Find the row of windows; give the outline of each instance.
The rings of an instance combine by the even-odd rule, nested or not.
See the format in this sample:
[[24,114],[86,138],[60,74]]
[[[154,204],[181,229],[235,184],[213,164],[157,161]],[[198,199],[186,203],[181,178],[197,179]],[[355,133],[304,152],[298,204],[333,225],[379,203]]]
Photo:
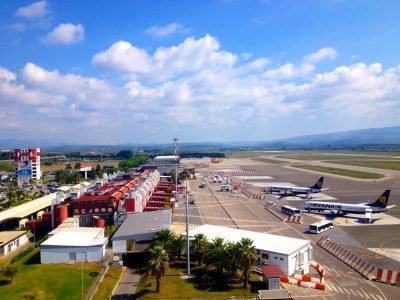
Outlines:
[[[261,258],[264,260],[269,260],[269,254],[267,253],[261,253]],[[278,260],[278,259],[282,261],[285,259],[282,257],[276,256],[272,257],[276,260]]]
[[[109,209],[104,208],[98,209],[100,208],[93,208],[95,209],[90,209],[89,208],[88,213],[97,213],[102,212],[104,213],[108,211],[108,212],[112,212],[114,210],[111,208],[107,208]],[[86,209],[75,209],[74,212],[74,214],[78,214],[80,213],[84,214],[86,213]]]

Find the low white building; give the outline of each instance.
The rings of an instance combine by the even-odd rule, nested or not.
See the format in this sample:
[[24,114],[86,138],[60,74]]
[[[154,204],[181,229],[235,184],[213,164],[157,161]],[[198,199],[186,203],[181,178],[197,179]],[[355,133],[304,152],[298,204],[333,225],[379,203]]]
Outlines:
[[250,231],[232,228],[223,227],[211,225],[203,225],[189,231],[190,238],[193,238],[196,234],[203,233],[210,242],[217,237],[221,237],[227,242],[237,242],[244,238],[251,238],[259,256],[259,263],[279,266],[279,267],[285,274],[290,276],[294,274],[294,273],[305,274],[309,272],[309,264],[313,257],[312,247],[309,240],[295,238]]
[[107,240],[104,236],[104,228],[84,227],[70,227],[55,233],[41,244],[41,263],[45,264],[50,263],[64,263],[85,262],[102,261],[104,257]]
[[164,210],[136,213],[128,213],[126,218],[111,239],[113,247],[113,253],[120,256],[124,253],[135,252],[140,252],[146,249],[151,241],[153,240],[158,230],[170,229],[172,216],[172,209],[164,209]]
[[20,247],[28,243],[29,239],[26,231],[0,231],[0,257],[2,257],[16,250]]

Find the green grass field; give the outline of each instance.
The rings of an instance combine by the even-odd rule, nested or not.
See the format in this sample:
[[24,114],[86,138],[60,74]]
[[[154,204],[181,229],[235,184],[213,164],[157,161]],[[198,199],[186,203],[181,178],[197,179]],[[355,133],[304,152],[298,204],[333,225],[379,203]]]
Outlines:
[[[81,264],[68,265],[62,264],[52,264],[44,265],[40,264],[40,254],[39,249],[36,249],[15,263],[19,270],[12,283],[8,283],[7,278],[0,278],[0,298],[9,300],[14,299],[23,299],[27,294],[34,295],[47,299],[81,299]],[[83,268],[84,290],[85,292],[92,283],[100,270],[99,263],[85,263]]]
[[252,158],[257,157],[263,155],[267,155],[270,153],[263,151],[226,151],[224,152],[227,158]]
[[381,169],[396,170],[400,171],[400,160],[396,161],[390,160],[364,160],[366,161],[360,160],[353,160],[345,161],[339,160],[341,161],[327,161],[327,162],[339,164],[357,166],[375,168]]
[[98,287],[96,292],[93,297],[94,300],[99,300],[108,299],[110,298],[114,288],[116,285],[120,277],[122,270],[122,268],[118,266],[110,266],[102,281],[100,283]]
[[2,171],[11,172],[15,170],[15,166],[13,161],[0,161],[0,171]]
[[53,165],[48,166],[44,164],[41,165],[42,171],[45,172],[50,172],[60,170],[64,170],[67,164],[70,164],[73,168],[75,164],[75,163],[79,162],[82,164],[89,165],[93,168],[97,168],[96,167],[99,163],[100,167],[107,166],[119,167],[118,166],[119,161],[117,160],[93,161],[82,161],[84,160],[76,161],[75,160],[70,162],[51,164]]
[[344,176],[362,179],[379,179],[384,177],[384,175],[373,173],[372,173],[357,171],[350,170],[338,168],[334,168],[321,166],[307,165],[293,165],[292,167],[309,170],[322,172],[327,173]]
[[381,160],[394,159],[390,157],[382,155],[383,156],[376,156],[358,155],[338,154],[328,153],[322,154],[324,153],[309,153],[305,152],[303,153],[290,153],[279,155],[277,155],[277,157],[286,159],[307,160],[319,160],[323,161],[332,160],[341,160],[345,161],[350,160]]
[[254,158],[250,158],[251,160],[265,163],[274,164],[283,164],[284,162],[282,161],[271,159],[264,158],[260,157],[256,157]]
[[[218,290],[218,291],[200,288],[195,283],[180,278],[181,275],[185,273],[185,268],[179,267],[170,267],[166,273],[162,278],[161,283],[161,293],[155,293],[155,279],[150,277],[146,280],[140,283],[138,289],[138,295],[140,295],[138,299],[176,299],[179,294],[181,299],[202,299],[206,298],[211,299],[227,299],[231,297],[244,297],[254,296],[255,294],[251,292],[250,288],[243,289],[243,282],[229,284],[229,288]],[[261,279],[253,273],[250,281],[254,281],[259,284]],[[192,271],[195,272],[198,267],[194,267]]]

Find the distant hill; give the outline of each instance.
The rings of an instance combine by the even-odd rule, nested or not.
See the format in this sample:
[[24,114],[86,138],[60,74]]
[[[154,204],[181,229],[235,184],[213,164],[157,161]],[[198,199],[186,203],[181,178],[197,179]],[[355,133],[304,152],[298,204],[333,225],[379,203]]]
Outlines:
[[[295,149],[312,148],[352,148],[360,146],[368,146],[373,145],[379,148],[390,148],[389,145],[395,148],[400,148],[400,126],[394,126],[392,127],[376,128],[348,131],[337,132],[322,134],[306,135],[277,140],[263,141],[246,141],[224,142],[209,142],[179,143],[179,147],[180,151],[187,151],[191,152],[196,151],[250,150],[291,148]],[[173,152],[173,147],[172,143],[156,143],[148,144],[130,143],[115,145],[93,145],[63,144],[52,141],[40,140],[28,140],[0,139],[0,149],[5,148],[11,149],[21,147],[41,147],[53,151],[65,151],[104,150],[113,151],[130,148],[139,151],[156,151]]]
[[324,146],[328,145],[335,146],[342,146],[347,145],[347,146],[370,145],[393,145],[400,144],[400,126],[394,126],[392,127],[376,128],[348,131],[337,132],[322,134],[307,135],[284,139],[268,142],[274,144],[298,145],[313,146]]

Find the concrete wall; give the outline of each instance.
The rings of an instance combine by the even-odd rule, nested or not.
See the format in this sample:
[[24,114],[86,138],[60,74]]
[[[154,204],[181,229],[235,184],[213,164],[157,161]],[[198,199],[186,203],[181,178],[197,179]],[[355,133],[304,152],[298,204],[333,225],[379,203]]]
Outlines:
[[113,240],[112,242],[112,246],[113,252],[114,254],[119,253],[125,253],[127,249],[127,241],[125,240]]
[[85,262],[102,261],[104,257],[105,251],[105,245],[101,246],[87,247],[62,247],[50,248],[42,247],[40,254],[41,258],[41,264],[56,263],[65,263],[70,262],[70,258],[69,253],[76,253],[76,258],[75,262]]
[[6,244],[2,247],[4,250],[0,252],[3,256],[7,255],[8,253],[13,251],[29,242],[29,240],[26,234],[24,234],[18,238]]
[[297,272],[298,268],[302,267],[307,274],[309,271],[309,263],[312,258],[312,248],[307,245],[298,250],[298,251],[290,255],[279,254],[271,252],[264,251],[260,251],[260,255],[264,254],[268,254],[269,257],[267,262],[271,265],[277,265],[285,274],[290,276]]

